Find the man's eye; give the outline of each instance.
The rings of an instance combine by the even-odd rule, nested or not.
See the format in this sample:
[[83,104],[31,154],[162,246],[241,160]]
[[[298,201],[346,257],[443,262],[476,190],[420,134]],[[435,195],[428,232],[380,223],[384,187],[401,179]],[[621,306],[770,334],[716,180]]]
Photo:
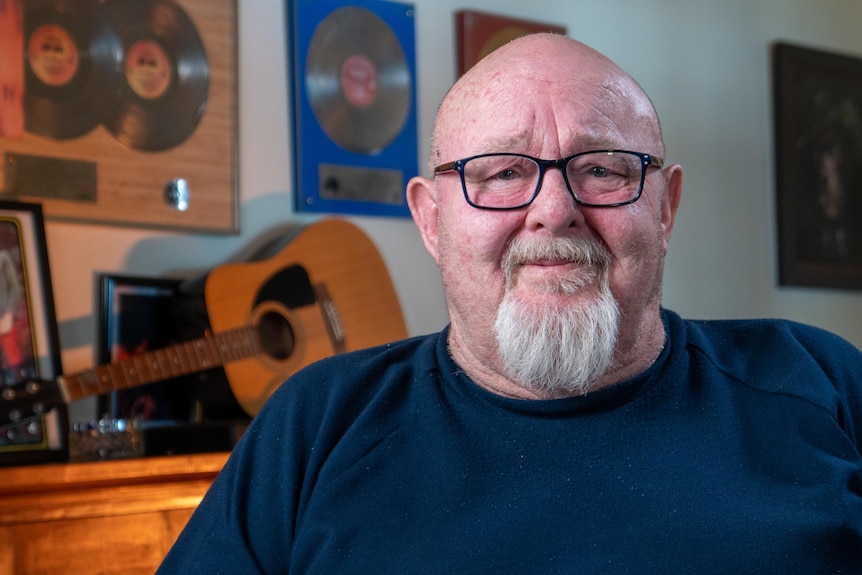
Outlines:
[[502,171],[497,174],[496,178],[500,180],[507,181],[519,178],[520,176],[519,172],[513,169],[507,169]]
[[590,169],[588,173],[595,177],[600,178],[606,177],[610,174],[608,168],[600,166],[595,166]]

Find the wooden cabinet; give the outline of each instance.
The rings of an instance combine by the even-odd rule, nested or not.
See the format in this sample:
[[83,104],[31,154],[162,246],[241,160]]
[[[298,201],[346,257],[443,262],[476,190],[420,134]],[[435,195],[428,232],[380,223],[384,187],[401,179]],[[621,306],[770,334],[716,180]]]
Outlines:
[[80,463],[48,464],[0,469],[0,575],[65,574],[95,574],[152,575],[228,457],[227,452]]

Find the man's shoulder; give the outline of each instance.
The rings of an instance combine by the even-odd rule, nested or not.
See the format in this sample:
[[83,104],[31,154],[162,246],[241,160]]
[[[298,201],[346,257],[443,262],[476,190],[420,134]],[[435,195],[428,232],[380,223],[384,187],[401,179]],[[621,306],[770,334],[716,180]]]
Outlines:
[[362,396],[373,395],[383,388],[400,385],[419,377],[419,374],[433,369],[435,364],[435,352],[440,333],[413,337],[368,348],[332,355],[303,367],[281,384],[269,402],[298,401],[303,403],[318,401],[331,402],[334,398],[338,401],[361,401]]
[[[402,340],[371,348],[334,355],[313,363],[299,371],[280,385],[268,399],[246,432],[245,451],[263,451],[271,460],[294,457],[296,448],[305,456],[314,451],[315,458],[345,458],[339,465],[349,465],[359,456],[373,449],[376,442],[400,428],[423,400],[422,394],[432,393],[433,386],[427,385],[429,373],[433,373],[439,334]],[[337,446],[349,446],[347,451],[338,450],[339,456],[332,455]],[[269,442],[263,438],[280,438]]]
[[421,369],[433,362],[437,343],[440,332],[426,335],[416,336],[371,347],[332,355],[311,364],[302,370],[298,375],[308,376],[336,374],[340,377],[366,377],[371,372],[388,372],[394,369]]
[[847,353],[858,356],[860,352],[849,342],[836,334],[818,327],[785,319],[768,318],[748,319],[696,320],[682,320],[685,326],[687,340],[690,345],[697,345],[735,352],[747,353],[755,350],[765,353],[773,352],[780,355],[792,350],[804,350],[810,354],[817,357],[840,359],[847,357]]
[[673,339],[683,340],[688,356],[702,363],[706,362],[729,377],[766,391],[791,393],[808,396],[831,392],[837,388],[858,387],[862,377],[862,352],[846,340],[835,334],[821,328],[789,320],[769,318],[721,320],[683,320],[670,311],[668,321]]

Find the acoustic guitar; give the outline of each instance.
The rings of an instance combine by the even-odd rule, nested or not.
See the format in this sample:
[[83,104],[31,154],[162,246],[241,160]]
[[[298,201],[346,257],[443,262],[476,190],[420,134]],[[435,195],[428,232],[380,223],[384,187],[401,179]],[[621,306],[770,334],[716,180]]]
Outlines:
[[210,271],[205,278],[204,297],[211,333],[205,337],[165,347],[72,374],[59,376],[53,381],[33,379],[0,390],[0,428],[46,413],[55,407],[90,396],[116,391],[219,367],[223,368],[232,393],[246,414],[254,416],[277,387],[298,370],[324,357],[402,339],[407,333],[397,296],[385,265],[372,241],[359,228],[343,219],[330,218],[304,226],[250,261],[223,264]]

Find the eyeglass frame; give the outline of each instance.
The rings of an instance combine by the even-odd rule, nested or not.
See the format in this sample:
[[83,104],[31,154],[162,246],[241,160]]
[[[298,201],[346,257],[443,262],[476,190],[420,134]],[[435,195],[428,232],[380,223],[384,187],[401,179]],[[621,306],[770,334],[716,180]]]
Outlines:
[[[500,211],[515,210],[529,206],[538,195],[541,190],[544,176],[548,168],[557,168],[561,171],[567,189],[577,204],[585,207],[608,208],[618,207],[634,203],[641,197],[647,172],[650,167],[662,168],[664,164],[664,159],[655,155],[627,150],[612,149],[592,150],[577,153],[560,159],[548,160],[534,157],[526,154],[505,152],[480,154],[456,160],[436,166],[433,171],[435,177],[440,174],[453,171],[459,173],[463,196],[468,204],[477,209]],[[539,172],[536,187],[529,199],[518,206],[500,207],[481,206],[474,203],[469,196],[464,174],[464,165],[471,160],[490,156],[508,156],[525,158],[535,162],[539,168]],[[595,204],[583,201],[577,195],[570,184],[566,169],[569,162],[578,157],[596,153],[623,153],[637,156],[641,161],[641,176],[637,194],[629,200],[607,204]]]

